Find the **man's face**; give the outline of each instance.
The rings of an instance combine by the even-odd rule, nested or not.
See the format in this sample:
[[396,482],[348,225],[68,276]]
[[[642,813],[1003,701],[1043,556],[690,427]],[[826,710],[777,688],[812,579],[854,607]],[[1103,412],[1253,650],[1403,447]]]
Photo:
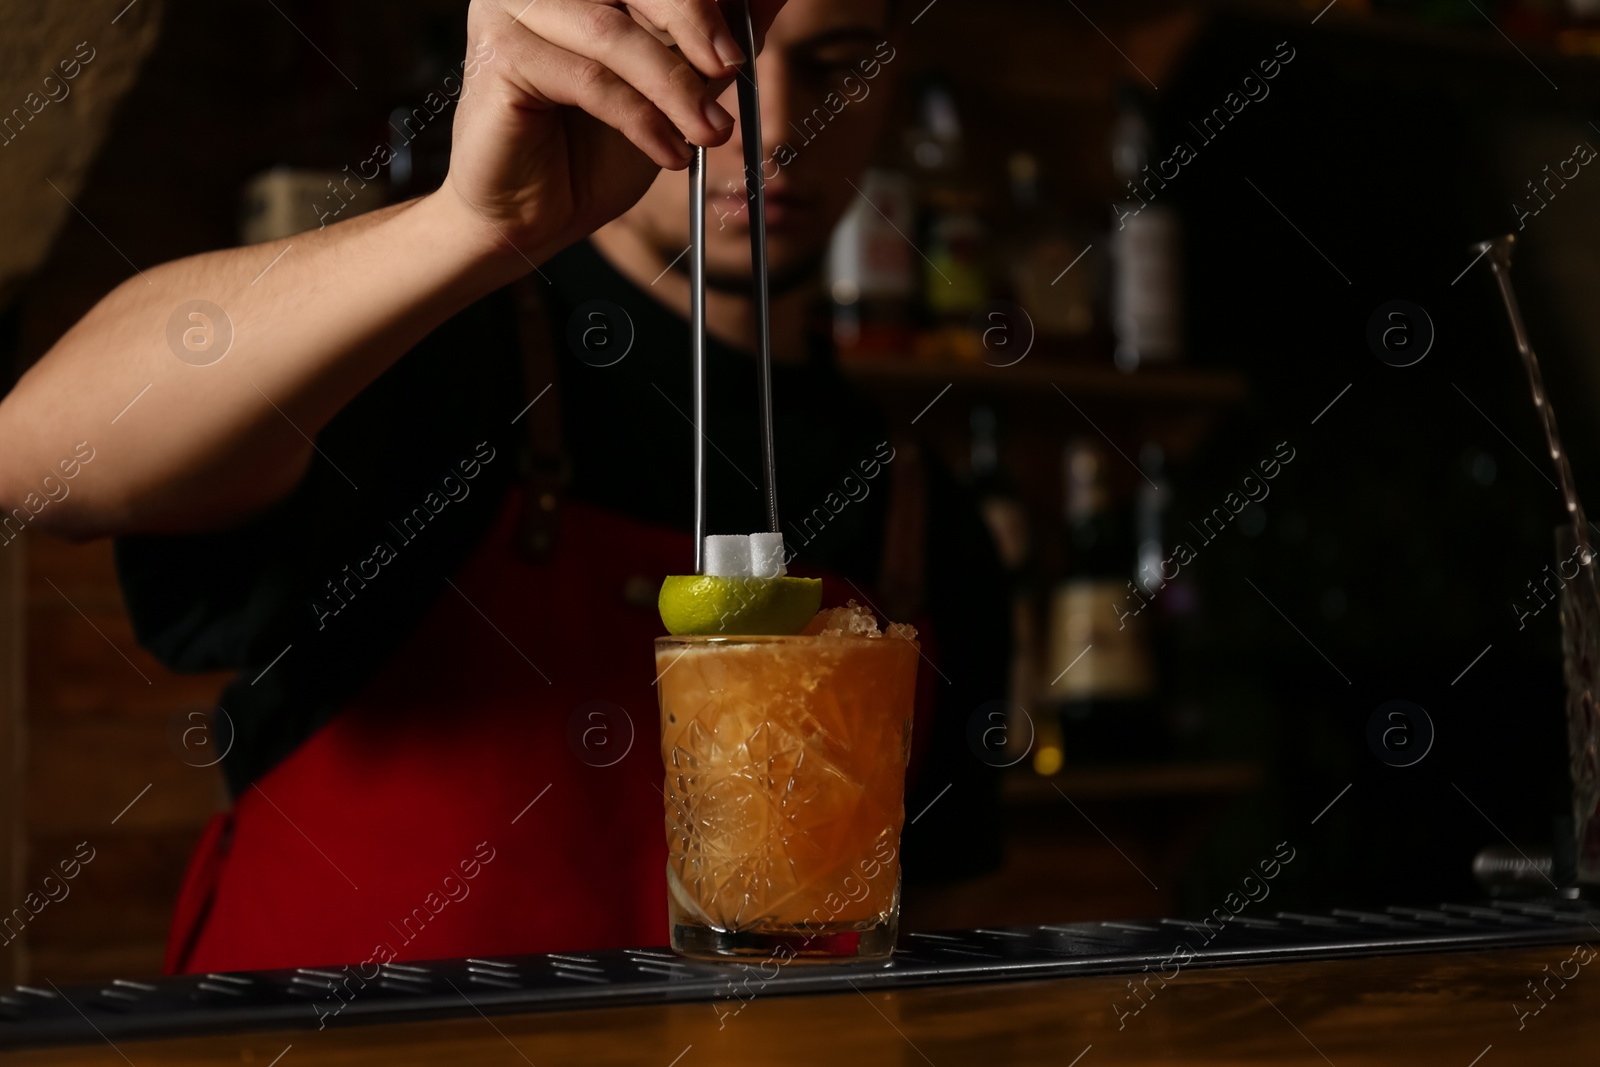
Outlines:
[[[881,129],[896,62],[904,62],[889,41],[889,0],[789,0],[769,31],[756,66],[760,90],[769,270],[774,289],[782,289],[815,268],[823,255],[832,228],[857,192],[851,187],[868,160]],[[726,144],[708,151],[706,242],[707,275],[714,285],[747,288],[751,274],[742,123]],[[688,246],[688,172],[663,172],[629,215],[669,261]],[[738,115],[736,86],[730,86],[719,100],[731,113]]]

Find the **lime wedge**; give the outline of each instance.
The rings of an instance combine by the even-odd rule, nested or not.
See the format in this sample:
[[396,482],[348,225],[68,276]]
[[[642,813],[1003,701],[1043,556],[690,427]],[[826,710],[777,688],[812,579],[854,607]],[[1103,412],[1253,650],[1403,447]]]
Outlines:
[[816,614],[822,599],[822,582],[818,579],[787,577],[768,578],[691,575],[666,577],[657,602],[662,620],[671,635],[776,635],[800,633]]

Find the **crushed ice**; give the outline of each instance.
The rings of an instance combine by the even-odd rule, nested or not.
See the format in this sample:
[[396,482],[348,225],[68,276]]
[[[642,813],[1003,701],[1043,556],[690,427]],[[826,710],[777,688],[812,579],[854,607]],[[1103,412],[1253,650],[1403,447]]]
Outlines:
[[916,631],[913,626],[903,623],[890,623],[886,631],[880,630],[876,616],[871,610],[852,599],[843,607],[821,609],[804,630],[803,634],[814,636],[854,636],[877,637],[888,636],[903,639],[915,639]]

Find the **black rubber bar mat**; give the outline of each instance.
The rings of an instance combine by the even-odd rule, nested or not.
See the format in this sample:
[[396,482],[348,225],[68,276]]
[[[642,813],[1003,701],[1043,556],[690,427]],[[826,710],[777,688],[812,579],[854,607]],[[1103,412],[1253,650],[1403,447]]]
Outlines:
[[1174,919],[1066,924],[906,935],[888,964],[796,964],[778,956],[719,965],[686,961],[661,948],[198,975],[75,986],[19,985],[0,994],[0,1048],[257,1029],[294,1029],[463,1015],[578,1010],[594,1007],[727,1000],[730,1010],[752,997],[922,986],[1140,972],[1143,968],[1208,967],[1579,942],[1600,937],[1600,910],[1582,902],[1560,900],[1359,911],[1339,909],[1317,914],[1275,912],[1270,918],[1221,911],[1209,921]]

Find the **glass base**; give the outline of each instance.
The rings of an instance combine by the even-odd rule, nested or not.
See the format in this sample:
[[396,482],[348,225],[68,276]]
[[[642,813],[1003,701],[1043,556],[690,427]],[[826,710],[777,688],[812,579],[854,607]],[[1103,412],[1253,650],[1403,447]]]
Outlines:
[[886,961],[890,958],[897,936],[897,916],[863,928],[861,924],[833,924],[800,930],[723,930],[679,920],[671,924],[670,945],[674,952],[689,958],[714,961],[771,959],[780,962],[816,963],[821,962]]

